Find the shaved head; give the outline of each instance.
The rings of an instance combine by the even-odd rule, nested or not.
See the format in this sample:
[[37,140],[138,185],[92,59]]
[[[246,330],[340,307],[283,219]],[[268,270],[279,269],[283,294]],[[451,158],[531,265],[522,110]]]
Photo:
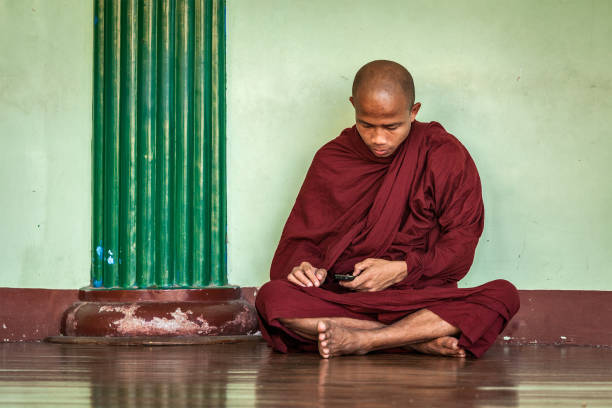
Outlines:
[[352,96],[357,102],[362,97],[368,97],[377,94],[383,93],[395,97],[401,95],[405,97],[408,109],[414,105],[415,95],[413,79],[408,70],[401,65],[395,62],[386,60],[376,60],[368,63],[359,69],[355,76],[352,89]]
[[364,65],[357,73],[353,82],[352,95],[349,99],[355,110],[356,128],[362,140],[376,157],[390,157],[408,136],[421,104],[415,102],[414,86],[412,76],[401,64],[386,60],[376,60]]

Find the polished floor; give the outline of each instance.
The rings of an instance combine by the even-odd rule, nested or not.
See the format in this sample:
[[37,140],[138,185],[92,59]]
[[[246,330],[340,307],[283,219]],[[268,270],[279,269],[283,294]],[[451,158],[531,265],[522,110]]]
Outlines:
[[263,342],[235,344],[145,347],[135,346],[72,345],[40,343],[0,343],[0,407],[328,407],[612,407],[612,349],[605,348],[537,346],[495,346],[480,360],[464,360],[408,354],[378,354],[322,360],[313,354],[284,355],[272,352]]

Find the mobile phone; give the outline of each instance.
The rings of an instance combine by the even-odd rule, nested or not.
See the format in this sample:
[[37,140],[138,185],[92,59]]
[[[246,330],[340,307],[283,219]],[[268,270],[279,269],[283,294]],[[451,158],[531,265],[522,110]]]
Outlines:
[[339,281],[351,281],[355,279],[356,277],[356,275],[348,274],[334,274],[334,279],[335,279]]

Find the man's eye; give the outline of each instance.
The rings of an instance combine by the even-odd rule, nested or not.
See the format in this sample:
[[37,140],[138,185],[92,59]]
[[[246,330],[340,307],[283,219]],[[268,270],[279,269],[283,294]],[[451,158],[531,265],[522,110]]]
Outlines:
[[398,128],[398,126],[396,125],[394,126],[387,126],[386,128],[389,130],[394,130]]

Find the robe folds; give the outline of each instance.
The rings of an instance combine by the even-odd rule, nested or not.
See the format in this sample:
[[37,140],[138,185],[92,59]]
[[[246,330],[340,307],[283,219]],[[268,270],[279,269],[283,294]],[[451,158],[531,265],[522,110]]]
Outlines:
[[[520,307],[516,287],[504,280],[496,280],[475,288],[457,288],[457,282],[466,275],[473,261],[476,246],[483,229],[484,215],[480,180],[475,164],[463,145],[436,122],[424,123],[415,121],[408,136],[391,156],[382,158],[374,155],[361,139],[355,126],[346,129],[316,153],[283,231],[271,265],[270,281],[259,290],[256,301],[262,335],[273,348],[282,352],[297,350],[316,350],[316,344],[288,330],[278,320],[282,318],[347,317],[391,323],[425,307],[461,330],[460,345],[477,357],[486,351]],[[368,258],[406,261],[408,269],[405,279],[380,292],[355,292],[342,287],[333,280],[334,273],[351,273],[355,264]],[[318,288],[299,287],[287,281],[288,272],[305,260],[328,271],[327,280]]]

